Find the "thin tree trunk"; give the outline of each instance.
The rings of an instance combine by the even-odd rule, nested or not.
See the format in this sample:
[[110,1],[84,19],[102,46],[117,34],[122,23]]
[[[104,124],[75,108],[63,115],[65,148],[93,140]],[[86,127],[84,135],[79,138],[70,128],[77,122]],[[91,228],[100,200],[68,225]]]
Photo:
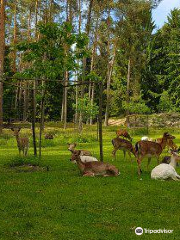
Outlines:
[[110,91],[111,81],[113,69],[114,64],[115,60],[116,52],[116,45],[115,43],[114,50],[114,54],[112,59],[109,63],[107,78],[107,101],[106,106],[105,121],[105,126],[108,126],[109,115],[110,101]]
[[64,129],[66,129],[67,125],[67,97],[68,91],[66,90],[68,90],[66,86],[68,85],[69,75],[68,71],[66,71],[65,74],[65,81],[64,96],[64,110],[63,108],[64,112]]
[[39,158],[41,158],[42,141],[42,136],[44,129],[44,119],[45,103],[45,94],[44,85],[44,81],[42,81],[42,89],[41,96],[42,94],[41,105],[41,111],[40,124],[39,139]]
[[5,0],[1,0],[0,13],[0,134],[2,134],[3,124],[3,80],[4,68],[4,64],[5,46],[5,6],[6,2]]
[[28,91],[29,86],[28,85],[28,81],[25,82],[24,98],[24,102],[23,117],[23,121],[26,121],[27,119],[28,104],[29,100],[28,97],[29,97],[28,93],[29,89]]
[[129,113],[129,109],[130,95],[130,84],[131,70],[131,60],[129,57],[128,66],[127,80],[127,84],[126,97],[126,101],[127,107],[126,114],[128,117]]
[[[13,44],[15,45],[17,42],[17,21],[16,17],[17,15],[17,1],[15,1],[14,4],[14,29],[13,36],[14,34],[13,39]],[[16,73],[16,50],[14,50],[13,53],[13,72]]]
[[37,41],[38,37],[37,29],[38,17],[38,7],[39,3],[38,5],[38,0],[36,0],[35,5],[35,38]]
[[[76,103],[75,118],[75,124],[79,123],[78,122],[78,114],[79,116],[78,111],[78,102],[79,92],[79,88],[80,87],[76,86]],[[81,32],[81,0],[78,0],[78,10],[79,16],[78,27],[79,35]],[[80,74],[77,73],[79,72],[76,72],[76,79],[77,83],[79,78],[78,77]],[[77,60],[77,63],[79,67],[79,60]]]
[[[87,21],[86,26],[86,33],[89,38],[90,29],[91,21],[91,16],[94,0],[90,0],[88,11]],[[85,56],[83,59],[83,68],[82,81],[86,80],[85,79],[86,73],[86,63],[87,59]],[[80,113],[79,122],[79,130],[83,131],[82,130],[82,128],[83,122],[82,124],[83,119],[82,117],[82,113]],[[82,85],[81,88],[81,98],[84,98],[84,85]],[[85,47],[88,48],[88,47],[89,46]]]

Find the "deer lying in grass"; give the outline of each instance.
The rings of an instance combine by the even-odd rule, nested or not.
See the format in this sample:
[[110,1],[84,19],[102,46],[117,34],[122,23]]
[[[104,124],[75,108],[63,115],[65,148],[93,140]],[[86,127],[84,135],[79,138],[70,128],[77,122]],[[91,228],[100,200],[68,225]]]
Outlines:
[[21,129],[22,128],[16,128],[18,129],[11,128],[11,129],[14,133],[15,138],[16,136],[17,145],[19,152],[20,155],[22,150],[24,156],[26,156],[28,151],[29,145],[29,138],[27,137],[21,137],[20,138],[19,133]]
[[124,156],[125,159],[126,153],[127,152],[132,162],[131,154],[132,152],[135,157],[135,150],[131,142],[128,141],[128,140],[117,137],[118,138],[114,138],[112,141],[113,147],[114,145],[114,150],[112,152],[114,158],[116,154],[117,149],[118,150],[123,150]]
[[141,163],[143,159],[143,158],[148,157],[148,160],[147,169],[149,165],[152,157],[156,157],[157,159],[158,164],[159,162],[159,157],[161,154],[167,143],[167,140],[171,139],[171,140],[175,138],[175,137],[166,132],[163,136],[162,141],[159,143],[148,141],[141,141],[137,142],[135,146],[137,159],[138,167],[138,174],[140,175],[142,171],[141,170]]
[[80,156],[92,156],[91,152],[86,150],[75,150],[75,148],[77,145],[76,143],[70,143],[72,144],[68,143],[67,142],[68,148],[68,150],[72,152],[73,154],[74,152],[75,151],[80,151]]
[[119,174],[119,170],[114,166],[107,163],[99,162],[90,162],[84,163],[82,162],[79,154],[75,153],[73,153],[71,159],[69,160],[73,162],[76,161],[78,167],[83,176],[103,176],[118,176]]
[[127,131],[123,129],[120,129],[116,131],[116,133],[117,137],[122,136],[120,137],[126,138],[130,141],[132,142],[132,139]]
[[54,139],[54,138],[53,134],[49,133],[46,133],[44,137],[45,139],[49,139],[50,140]]
[[180,177],[175,170],[176,166],[178,161],[180,161],[180,157],[176,151],[171,150],[171,155],[170,162],[169,164],[163,163],[157,166],[152,170],[151,174],[151,178],[153,179],[166,180],[171,179],[176,181],[180,181]]

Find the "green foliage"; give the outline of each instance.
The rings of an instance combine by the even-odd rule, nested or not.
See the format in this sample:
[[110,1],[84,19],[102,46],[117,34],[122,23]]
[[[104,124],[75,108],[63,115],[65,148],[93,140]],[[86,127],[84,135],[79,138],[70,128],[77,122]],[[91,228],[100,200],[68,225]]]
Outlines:
[[129,103],[128,105],[125,101],[123,104],[125,110],[130,110],[128,111],[132,114],[134,113],[141,114],[145,114],[150,113],[150,110],[146,104],[144,100],[142,100],[142,98],[137,97],[135,98],[131,98],[130,102]]
[[158,107],[158,108],[160,112],[175,112],[175,108],[172,103],[171,99],[168,92],[167,91],[163,91],[162,95],[161,93],[160,101]]
[[85,121],[91,117],[93,118],[97,115],[98,111],[98,107],[96,103],[94,103],[92,104],[87,94],[83,97],[85,98],[80,98],[78,101],[77,107],[75,103],[74,105],[73,103],[73,108],[75,109],[77,108],[77,112],[82,114],[83,120]]

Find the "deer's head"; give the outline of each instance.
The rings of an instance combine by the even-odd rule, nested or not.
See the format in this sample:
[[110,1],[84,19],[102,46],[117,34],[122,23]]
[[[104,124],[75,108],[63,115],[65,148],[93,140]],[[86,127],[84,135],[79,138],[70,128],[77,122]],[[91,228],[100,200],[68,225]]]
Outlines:
[[13,132],[14,136],[18,136],[21,129],[22,128],[14,128],[16,129],[12,128],[11,129]]
[[171,139],[171,140],[175,139],[175,136],[172,135],[167,132],[166,131],[163,135],[163,138],[167,139]]
[[80,152],[82,151],[76,150],[75,150],[72,155],[70,161],[74,163],[76,163],[77,159],[78,161],[80,157]]
[[170,152],[171,155],[175,158],[176,162],[179,162],[180,160],[180,155],[177,153],[179,152],[171,149]]
[[67,142],[68,148],[69,152],[70,151],[74,150],[77,144],[75,143],[70,143],[72,144],[68,143]]

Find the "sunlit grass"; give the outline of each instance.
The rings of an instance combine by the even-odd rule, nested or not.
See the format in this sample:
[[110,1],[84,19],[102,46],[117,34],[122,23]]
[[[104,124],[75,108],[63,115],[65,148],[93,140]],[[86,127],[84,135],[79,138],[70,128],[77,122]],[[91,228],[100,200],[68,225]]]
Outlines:
[[[180,183],[171,181],[154,181],[150,179],[150,171],[156,164],[156,160],[153,159],[148,172],[146,169],[147,159],[143,162],[142,167],[143,173],[140,179],[137,174],[137,165],[135,160],[131,163],[130,158],[124,159],[121,151],[117,151],[117,160],[113,160],[111,155],[112,149],[111,139],[115,136],[115,128],[108,127],[103,129],[104,147],[104,161],[112,163],[118,167],[121,173],[119,177],[115,178],[85,178],[81,177],[76,165],[69,162],[70,154],[67,150],[66,140],[68,142],[78,137],[78,133],[71,128],[66,131],[58,128],[57,122],[54,129],[53,122],[48,125],[48,131],[56,131],[55,136],[51,143],[43,139],[42,159],[33,159],[33,149],[30,147],[29,155],[25,162],[31,162],[36,161],[43,166],[49,166],[49,171],[18,172],[12,168],[7,168],[8,164],[18,161],[19,158],[15,138],[10,136],[7,140],[7,144],[1,144],[5,138],[0,138],[0,208],[0,239],[5,240],[23,239],[44,240],[75,240],[86,239],[91,240],[106,239],[110,240],[129,239],[133,240],[140,237],[135,235],[134,230],[138,226],[151,229],[174,229],[174,234],[143,234],[140,239],[179,239],[180,232],[179,228],[180,218],[179,202],[180,196]],[[96,126],[84,130],[83,137],[88,139],[91,138],[94,140],[78,143],[77,148],[86,149],[92,151],[95,156],[99,158],[99,147],[96,138]],[[163,131],[154,131],[150,130],[150,137],[155,138],[162,136]],[[177,131],[169,131],[176,135],[176,142],[179,146],[180,136]],[[133,143],[140,139],[141,135],[133,135]],[[163,155],[168,154],[165,149]],[[21,133],[26,135],[26,130]],[[180,168],[176,169],[180,174]],[[7,129],[6,134],[10,134]]]

